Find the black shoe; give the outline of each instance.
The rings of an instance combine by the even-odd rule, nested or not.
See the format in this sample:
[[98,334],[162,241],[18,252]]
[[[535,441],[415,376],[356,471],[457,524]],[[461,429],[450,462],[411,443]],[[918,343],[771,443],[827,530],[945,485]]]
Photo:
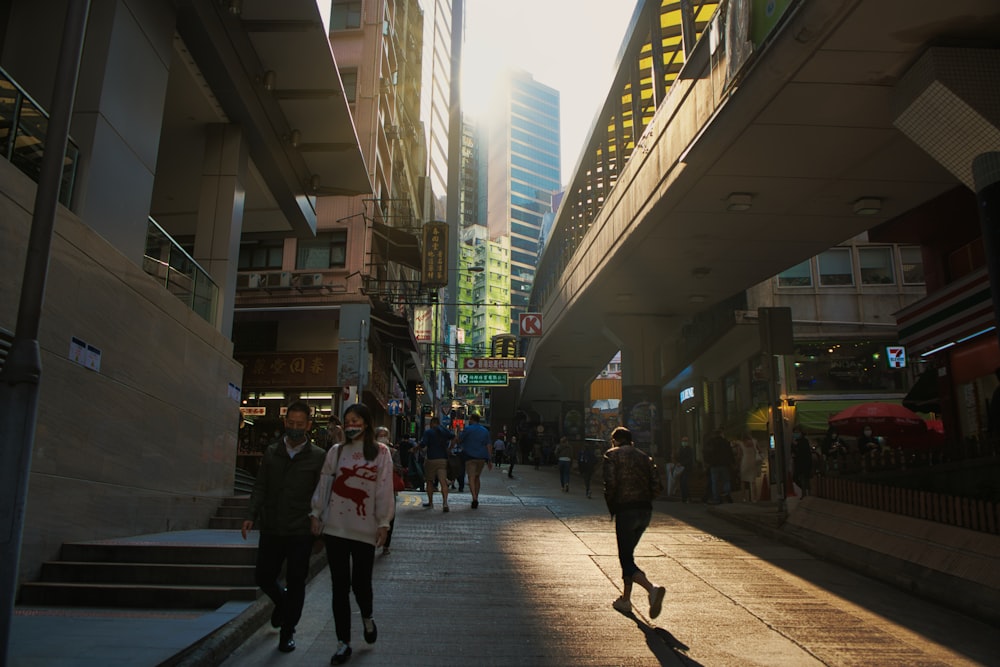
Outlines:
[[372,644],[376,642],[378,633],[376,625],[373,618],[369,618],[367,619],[363,619],[363,637],[368,644]]
[[295,643],[291,632],[282,631],[280,635],[278,646],[278,651],[284,653],[289,653],[295,650]]
[[477,509],[479,505],[478,500],[472,500],[471,504],[471,508],[473,509]]
[[282,624],[283,608],[284,597],[287,592],[286,588],[281,590],[281,597],[278,602],[275,603],[271,616],[270,623],[273,628],[280,628]]
[[339,641],[337,650],[331,658],[330,663],[332,665],[337,665],[342,664],[348,661],[352,654],[352,650],[349,644],[348,644]]

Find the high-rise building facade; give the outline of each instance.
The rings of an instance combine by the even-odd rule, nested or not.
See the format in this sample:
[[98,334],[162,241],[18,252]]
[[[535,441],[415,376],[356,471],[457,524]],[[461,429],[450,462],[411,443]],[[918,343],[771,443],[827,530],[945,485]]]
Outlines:
[[428,208],[424,211],[425,219],[444,220],[447,194],[448,171],[449,109],[451,89],[452,0],[424,0],[425,21],[423,67],[423,81],[421,117],[426,138],[427,154],[427,187],[429,194],[425,200]]
[[509,312],[510,332],[516,332],[518,313],[526,310],[537,263],[544,240],[541,236],[545,215],[552,212],[553,197],[561,188],[560,137],[560,100],[558,91],[534,80],[533,76],[523,71],[512,71],[505,76],[489,118],[484,119],[485,145],[486,201],[485,222],[490,240],[508,237],[510,249]]

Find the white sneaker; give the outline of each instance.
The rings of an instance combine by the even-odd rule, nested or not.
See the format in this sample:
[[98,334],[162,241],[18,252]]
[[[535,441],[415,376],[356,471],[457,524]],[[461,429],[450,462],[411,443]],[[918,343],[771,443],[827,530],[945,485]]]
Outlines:
[[631,602],[623,597],[620,597],[613,602],[613,608],[618,611],[625,614],[630,614],[632,611],[632,607]]
[[650,619],[654,619],[661,613],[662,605],[665,595],[665,588],[661,586],[655,586],[649,594],[649,602],[650,606],[649,615]]

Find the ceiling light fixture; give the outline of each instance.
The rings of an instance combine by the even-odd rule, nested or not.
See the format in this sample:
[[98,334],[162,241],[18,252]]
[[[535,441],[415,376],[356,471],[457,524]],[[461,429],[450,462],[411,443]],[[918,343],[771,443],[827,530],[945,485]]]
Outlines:
[[695,267],[691,272],[692,277],[696,279],[703,279],[708,276],[711,272],[711,268],[707,267]]
[[861,216],[868,216],[875,215],[881,212],[881,207],[882,199],[874,197],[862,197],[853,202],[852,206],[854,214]]
[[276,84],[276,72],[272,70],[267,70],[264,74],[262,84],[264,89],[268,91],[274,91]]
[[702,303],[706,301],[705,295],[697,294],[693,294],[689,296],[689,301],[692,303]]
[[742,193],[737,192],[733,193],[730,193],[727,198],[727,210],[729,211],[736,212],[749,210],[752,206],[753,200],[753,195],[749,193]]

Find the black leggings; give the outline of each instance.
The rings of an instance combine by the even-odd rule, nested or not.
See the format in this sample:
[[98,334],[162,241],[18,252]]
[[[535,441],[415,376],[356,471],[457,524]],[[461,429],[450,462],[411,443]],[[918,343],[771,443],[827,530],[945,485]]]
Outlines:
[[324,535],[327,558],[331,574],[332,608],[338,640],[350,644],[351,630],[351,614],[349,593],[353,590],[355,598],[363,618],[371,618],[373,611],[372,575],[375,552],[375,545],[335,536]]

